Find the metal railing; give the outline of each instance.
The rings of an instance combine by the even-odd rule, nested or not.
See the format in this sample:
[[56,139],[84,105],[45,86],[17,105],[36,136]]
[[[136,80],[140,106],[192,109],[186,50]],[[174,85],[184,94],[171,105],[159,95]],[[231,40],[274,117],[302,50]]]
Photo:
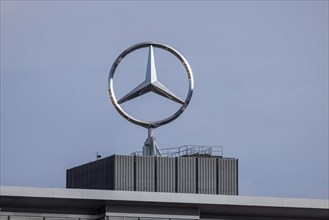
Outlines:
[[[195,145],[186,145],[179,147],[169,148],[159,149],[160,156],[169,157],[193,157],[191,156],[200,157],[209,157],[213,156],[222,157],[223,155],[223,147],[221,146],[215,146]],[[131,154],[132,155],[141,156],[143,155],[143,151],[137,151]]]

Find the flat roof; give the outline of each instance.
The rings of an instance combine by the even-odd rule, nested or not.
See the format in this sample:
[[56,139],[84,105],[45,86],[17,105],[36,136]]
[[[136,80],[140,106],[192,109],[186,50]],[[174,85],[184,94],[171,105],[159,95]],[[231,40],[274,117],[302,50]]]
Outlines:
[[319,199],[284,198],[278,197],[266,197],[244,196],[195,194],[179,193],[146,192],[126,191],[97,190],[85,189],[47,188],[7,186],[0,186],[0,207],[17,207],[29,205],[38,207],[41,200],[44,207],[49,207],[69,206],[73,208],[90,209],[98,208],[102,205],[129,205],[167,207],[188,207],[200,209],[200,214],[211,215],[227,215],[238,212],[250,215],[254,214],[275,215],[279,212],[284,216],[308,216],[325,218],[329,217],[329,200]]

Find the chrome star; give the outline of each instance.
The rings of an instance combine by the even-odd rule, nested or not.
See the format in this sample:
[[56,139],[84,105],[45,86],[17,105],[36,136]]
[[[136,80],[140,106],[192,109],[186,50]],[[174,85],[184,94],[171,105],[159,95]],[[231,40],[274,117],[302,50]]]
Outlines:
[[118,101],[118,105],[137,97],[145,94],[149,92],[153,92],[164,97],[183,105],[184,101],[172,92],[166,87],[157,80],[157,75],[154,56],[153,46],[151,45],[150,44],[149,50],[147,66],[146,75],[145,80],[139,85],[134,89],[127,94]]

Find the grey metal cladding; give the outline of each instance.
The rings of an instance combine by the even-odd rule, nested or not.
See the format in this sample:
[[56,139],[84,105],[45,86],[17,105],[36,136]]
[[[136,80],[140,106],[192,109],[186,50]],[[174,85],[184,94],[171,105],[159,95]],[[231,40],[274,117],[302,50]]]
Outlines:
[[72,186],[74,185],[74,181],[75,179],[73,175],[71,174],[75,171],[72,169],[67,169],[66,172],[66,188],[73,188]]
[[110,181],[114,178],[111,178],[111,173],[113,173],[113,166],[110,165],[110,161],[111,161],[113,157],[110,157],[95,161],[67,170],[67,188],[74,188],[97,189],[112,189],[113,184]]
[[151,156],[136,156],[136,180],[135,178],[136,184],[136,191],[147,191],[154,192],[155,190],[155,177],[154,172],[155,158]]
[[93,163],[94,170],[93,168],[94,176],[92,186],[94,186],[98,189],[113,189],[113,184],[109,181],[113,180],[113,176],[112,178],[111,173],[113,173],[113,164],[111,164],[111,162],[113,159],[113,157],[107,157],[109,158],[105,158],[98,161],[98,163]]
[[83,185],[84,185],[89,189],[91,186],[90,187],[88,179],[93,178],[89,175],[88,171],[88,167],[90,167],[86,164],[87,165],[83,165],[81,168],[81,175],[83,176],[81,176],[83,179]]
[[221,158],[218,163],[219,189],[219,194],[230,195],[237,195],[238,191],[237,190],[237,159],[229,158]]
[[105,172],[103,172],[104,178],[105,178],[104,183],[106,189],[114,190],[115,172],[115,155],[113,155],[109,157],[108,156],[106,162],[108,163],[104,166],[108,168],[109,169]]
[[198,193],[203,194],[216,194],[216,167],[217,165],[216,158],[198,158]]
[[175,186],[176,178],[175,180],[176,173],[175,162],[175,158],[169,157],[157,157],[156,160],[156,174],[157,172],[156,181],[157,191],[160,192],[175,192]]
[[225,159],[220,159],[218,163],[218,167],[219,183],[218,182],[219,186],[219,194],[223,194],[225,193],[227,189],[226,188],[225,180],[226,180],[225,176],[226,172],[225,171]]
[[232,159],[233,164],[232,175],[232,194],[234,195],[238,195],[238,159]]
[[234,195],[238,195],[238,160],[233,158],[225,158],[213,157],[209,158],[181,157],[174,158],[170,157],[129,156],[123,155],[112,155],[112,156],[95,161],[67,170],[67,188],[102,189],[114,190],[135,191],[193,193],[208,194]]
[[196,159],[194,158],[182,158],[184,157],[177,159],[177,192],[180,193],[196,193]]
[[238,165],[237,167],[238,160],[236,159],[230,159],[231,163],[231,168],[230,173],[231,171],[230,179],[231,183],[230,187],[231,187],[229,194],[232,195],[237,195],[238,193],[238,182],[237,173]]
[[134,189],[134,157],[130,156],[122,155],[115,155],[114,160],[114,190],[120,190],[133,191]]
[[85,172],[86,168],[85,170],[86,166],[84,165],[80,167],[79,170],[79,178],[83,179],[82,180],[80,186],[81,188],[85,186],[86,188],[90,188],[89,187],[87,184],[89,183],[86,181],[88,176],[87,175],[86,170]]

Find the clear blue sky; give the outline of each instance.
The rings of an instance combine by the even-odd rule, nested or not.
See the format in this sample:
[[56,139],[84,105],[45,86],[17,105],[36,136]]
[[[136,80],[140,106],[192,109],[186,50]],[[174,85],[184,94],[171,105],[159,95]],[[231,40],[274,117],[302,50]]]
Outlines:
[[[176,121],[155,130],[158,145],[162,148],[192,144],[219,145],[224,146],[224,156],[239,158],[239,185],[240,195],[272,196],[314,198],[328,198],[328,1],[190,1],[149,2],[120,1],[1,1],[1,185],[56,187],[65,187],[65,175],[66,169],[94,160],[97,151],[104,157],[114,154],[128,154],[141,149],[147,135],[146,130],[128,122],[119,115],[109,101],[107,90],[107,78],[112,63],[123,50],[136,43],[151,40],[158,41],[172,46],[182,53],[190,63],[195,77],[195,91],[188,109]],[[119,88],[125,93],[137,85],[132,78],[141,79],[137,74],[145,74],[147,50],[126,61],[139,63],[141,71],[126,64],[120,76],[134,76]],[[152,103],[155,97],[147,97],[128,106],[132,112],[142,115],[154,108],[163,106]],[[161,64],[161,51],[155,51],[159,75],[169,76],[173,68],[165,62]],[[166,79],[167,85],[179,93],[184,76],[177,79],[172,75]],[[168,112],[176,107],[168,105]]]

